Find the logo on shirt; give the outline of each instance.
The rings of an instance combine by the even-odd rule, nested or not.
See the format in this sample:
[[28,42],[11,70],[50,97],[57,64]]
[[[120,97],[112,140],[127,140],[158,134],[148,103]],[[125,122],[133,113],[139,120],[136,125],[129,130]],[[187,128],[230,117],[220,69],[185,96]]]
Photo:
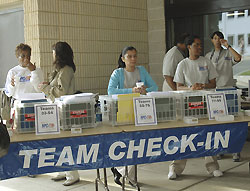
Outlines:
[[19,83],[20,82],[29,82],[31,77],[32,76],[25,76],[27,77],[24,76],[20,77]]
[[208,66],[199,66],[199,71],[204,71],[208,70]]

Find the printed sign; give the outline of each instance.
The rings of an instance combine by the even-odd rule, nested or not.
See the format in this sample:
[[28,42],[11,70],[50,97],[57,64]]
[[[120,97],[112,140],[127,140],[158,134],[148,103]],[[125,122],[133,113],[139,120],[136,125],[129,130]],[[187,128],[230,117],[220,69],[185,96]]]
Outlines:
[[75,111],[70,111],[70,118],[78,118],[87,117],[87,110],[79,110]]
[[26,114],[24,115],[25,119],[24,121],[35,121],[35,114]]
[[135,124],[136,126],[151,125],[157,125],[157,121],[155,105],[155,100],[154,98],[150,98],[136,97],[138,98],[133,98],[134,107],[135,119]]
[[196,124],[192,127],[187,127],[171,128],[129,132],[125,132],[94,135],[90,136],[86,135],[74,137],[60,138],[21,142],[11,143],[8,154],[0,159],[0,180],[22,176],[26,176],[29,174],[41,174],[45,173],[66,171],[73,170],[81,170],[107,168],[115,166],[124,166],[176,160],[192,158],[197,158],[207,156],[215,156],[220,153],[239,153],[244,145],[247,136],[248,126],[248,122],[240,122],[236,123],[231,123],[200,126]]
[[250,80],[248,80],[248,97],[250,97]]
[[40,105],[35,105],[35,119],[36,135],[51,134],[59,134],[60,132],[59,120],[58,115],[58,108],[56,104],[48,104],[42,105],[38,104]]
[[215,119],[215,116],[219,116],[228,115],[228,111],[226,101],[225,94],[223,93],[211,93],[206,95],[207,99],[207,101],[209,117],[210,120]]
[[189,109],[197,109],[204,108],[204,103],[202,102],[189,102]]

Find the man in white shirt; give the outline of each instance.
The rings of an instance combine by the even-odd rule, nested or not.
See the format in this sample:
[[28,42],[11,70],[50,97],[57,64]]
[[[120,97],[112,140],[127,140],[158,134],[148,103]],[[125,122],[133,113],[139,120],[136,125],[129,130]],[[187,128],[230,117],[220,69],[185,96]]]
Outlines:
[[41,91],[38,89],[38,85],[44,81],[43,76],[41,69],[36,67],[35,64],[30,63],[31,51],[31,47],[26,44],[20,43],[16,48],[15,53],[18,60],[19,64],[13,68],[9,70],[6,80],[5,89],[6,94],[8,97],[12,97],[15,99],[19,99],[20,95],[24,93],[36,93]]
[[[177,83],[177,89],[188,90],[186,89],[196,90],[200,90],[205,88],[207,89],[216,87],[216,81],[217,73],[213,65],[209,59],[200,56],[202,51],[201,41],[198,36],[191,36],[186,39],[186,43],[189,53],[189,57],[181,61],[178,65],[175,76],[173,81]],[[174,161],[170,164],[169,169],[168,179],[172,180],[177,178],[177,175],[180,175],[183,171],[186,165],[187,159],[179,160]],[[222,176],[223,174],[219,169],[219,165],[215,156],[209,156],[205,158],[205,165],[208,173],[209,173],[216,177]]]
[[216,78],[218,75],[215,69],[215,68],[210,60],[204,57],[200,56],[202,51],[201,41],[199,37],[197,36],[190,36],[192,37],[188,37],[187,42],[186,40],[188,51],[189,49],[189,58],[187,58],[181,61],[178,65],[175,76],[174,75],[174,80],[177,84],[177,89],[180,89],[184,90],[188,89],[197,90],[215,88],[216,86]]
[[[227,40],[224,39],[224,35],[219,31],[215,31],[211,36],[211,42],[213,43],[214,49],[210,52],[207,53],[205,57],[211,60],[215,67],[218,74],[218,76],[216,79],[216,86],[219,87],[231,87],[235,85],[234,83],[233,76],[233,65],[236,64],[241,61],[241,55],[237,52],[229,45]],[[227,48],[228,49],[223,49],[222,45]]]
[[164,80],[162,90],[165,91],[171,91],[176,90],[176,85],[174,81],[173,83],[173,80],[176,70],[178,63],[182,60],[187,56],[187,52],[185,42],[184,42],[187,36],[188,38],[189,34],[185,33],[184,33],[177,39],[177,43],[176,46],[172,47],[165,55],[163,62],[163,72]]

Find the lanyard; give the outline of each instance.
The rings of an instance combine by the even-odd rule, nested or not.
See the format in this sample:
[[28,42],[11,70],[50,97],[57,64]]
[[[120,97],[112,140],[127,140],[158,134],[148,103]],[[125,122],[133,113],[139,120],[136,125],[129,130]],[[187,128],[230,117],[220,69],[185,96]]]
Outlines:
[[[221,48],[218,56],[215,60],[215,63],[218,64],[219,59],[222,52],[223,48]],[[215,51],[215,50],[213,50],[210,57],[210,59],[211,61],[214,55]]]

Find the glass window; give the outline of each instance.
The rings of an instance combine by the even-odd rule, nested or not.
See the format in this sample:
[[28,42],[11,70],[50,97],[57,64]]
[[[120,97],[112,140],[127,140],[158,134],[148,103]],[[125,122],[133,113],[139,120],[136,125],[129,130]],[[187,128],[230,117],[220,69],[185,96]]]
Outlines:
[[241,34],[239,35],[238,36],[238,46],[241,47],[242,45],[243,43],[244,45],[244,36],[245,35]]
[[[166,41],[171,42],[171,37],[176,34],[180,34],[184,31],[191,34],[196,34],[200,36],[202,40],[203,44],[203,56],[214,49],[210,36],[214,31],[220,31],[224,34],[225,38],[235,51],[242,55],[241,64],[237,64],[233,66],[233,73],[236,79],[238,80],[237,85],[241,86],[245,86],[244,81],[245,77],[240,78],[236,76],[249,76],[250,81],[250,70],[249,66],[250,60],[250,27],[246,27],[246,23],[250,23],[250,14],[250,9],[248,10],[244,10],[227,12],[211,14],[179,18],[172,18],[171,22],[166,23],[171,23],[171,27],[167,27],[168,34],[167,38],[170,38]],[[175,44],[167,45],[169,49]],[[244,16],[245,14],[249,15],[249,16]],[[172,36],[168,35],[171,34]]]
[[229,35],[228,38],[228,43],[232,46],[234,46],[234,36],[233,35]]
[[230,20],[230,18],[234,18],[235,14],[234,11],[229,12],[227,14],[227,16]]
[[244,17],[245,15],[245,10],[239,10],[237,14],[239,18],[240,17]]

